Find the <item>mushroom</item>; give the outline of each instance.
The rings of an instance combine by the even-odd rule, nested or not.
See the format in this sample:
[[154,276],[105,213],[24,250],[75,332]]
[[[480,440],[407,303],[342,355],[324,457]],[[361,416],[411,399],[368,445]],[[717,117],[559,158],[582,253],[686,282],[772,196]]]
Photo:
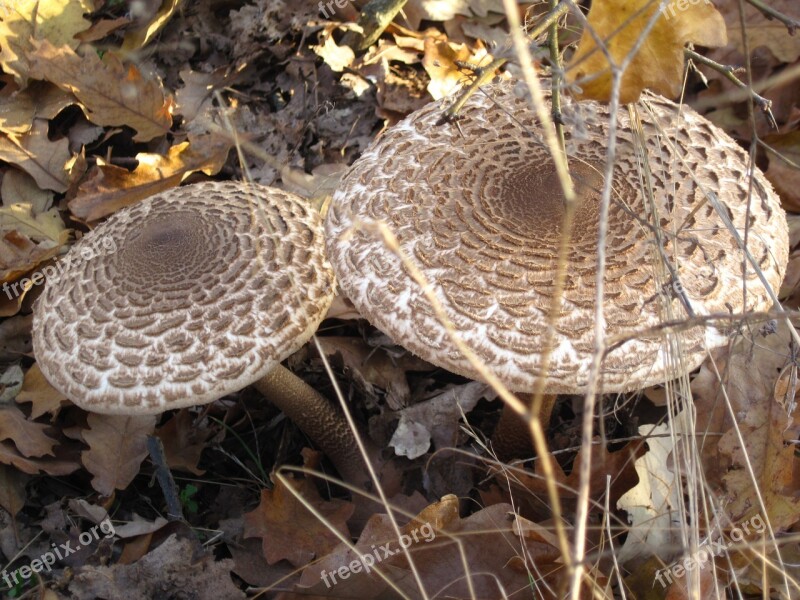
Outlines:
[[87,411],[114,414],[153,414],[177,408],[208,403],[253,384],[327,453],[345,480],[361,483],[368,477],[348,423],[326,399],[279,363],[304,345],[318,327],[334,297],[334,275],[324,253],[320,215],[297,197],[278,189],[236,182],[208,182],[168,190],[121,210],[76,243],[62,262],[66,265],[58,279],[51,279],[34,305],[33,342],[35,356],[45,377],[55,388]]
[[[608,107],[595,102],[565,104],[566,155],[577,196],[561,310],[557,317],[547,374],[541,370],[565,208],[561,187],[535,113],[510,81],[483,88],[469,99],[455,124],[437,125],[447,100],[425,106],[385,133],[351,167],[333,197],[325,223],[328,254],[341,288],[364,317],[394,340],[431,363],[471,378],[481,378],[442,325],[409,267],[409,260],[431,286],[459,337],[510,390],[529,393],[544,376],[546,393],[584,393],[588,386],[593,354],[599,210],[610,127]],[[637,107],[642,117],[643,143],[636,142],[636,127],[627,111],[620,111],[607,234],[604,303],[605,330],[610,349],[603,358],[599,383],[603,392],[629,391],[669,380],[700,365],[708,349],[726,343],[725,320],[702,319],[708,315],[734,316],[772,308],[773,299],[725,222],[730,220],[763,274],[763,281],[777,290],[786,268],[788,249],[787,223],[779,199],[762,173],[753,168],[751,192],[748,156],[728,135],[689,108],[647,93]],[[684,345],[680,358],[671,357],[664,323],[696,315],[676,331]],[[391,249],[373,225],[382,221],[397,240],[399,252]]]

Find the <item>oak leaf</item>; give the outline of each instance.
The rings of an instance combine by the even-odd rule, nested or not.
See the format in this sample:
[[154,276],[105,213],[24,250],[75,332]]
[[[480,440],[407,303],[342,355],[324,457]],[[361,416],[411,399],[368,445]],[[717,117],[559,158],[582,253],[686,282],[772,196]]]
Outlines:
[[26,57],[32,46],[34,40],[48,39],[54,45],[65,45],[74,49],[80,42],[73,36],[88,28],[92,23],[82,16],[94,10],[94,6],[87,0],[15,0],[11,2],[0,2],[0,67],[7,73],[12,73],[23,87],[27,80],[29,68]]
[[206,472],[197,466],[208,439],[215,434],[214,430],[197,426],[193,421],[192,415],[187,409],[176,412],[169,421],[156,430],[156,435],[161,439],[167,464],[171,469],[190,472],[199,476]]
[[147,455],[146,438],[154,431],[156,416],[126,416],[89,413],[87,420],[89,428],[83,432],[83,438],[89,449],[81,453],[81,459],[86,469],[93,475],[92,487],[104,496],[109,496],[117,489],[125,489],[138,473],[142,462]]
[[345,537],[349,536],[346,522],[354,510],[354,504],[336,499],[325,501],[320,497],[311,479],[284,479],[302,499],[313,507],[328,521],[327,525],[314,516],[292,492],[282,478],[277,478],[273,490],[262,490],[260,504],[256,509],[244,515],[244,538],[261,537],[264,555],[269,565],[285,559],[297,567],[306,565],[316,558],[326,554],[339,543],[339,539],[331,529],[338,531]]
[[50,141],[48,137],[48,128],[47,121],[40,119],[34,119],[33,127],[27,133],[20,135],[8,134],[0,135],[0,159],[16,165],[33,177],[40,188],[52,190],[56,192],[65,192],[69,184],[69,176],[68,163],[71,158],[67,140]]
[[37,423],[29,419],[17,408],[13,406],[0,407],[0,440],[11,440],[22,455],[28,458],[33,457],[54,456],[53,450],[58,441],[45,433],[48,428],[46,424]]
[[[679,94],[683,80],[684,63],[683,50],[687,42],[709,47],[720,47],[727,44],[725,22],[709,0],[672,0],[657,18],[652,28],[645,35],[645,29],[655,16],[660,4],[651,0],[605,0],[593,3],[588,16],[588,25],[584,30],[577,49],[567,68],[567,82],[581,86],[582,92],[579,97],[607,102],[611,99],[612,85],[611,69],[626,67],[622,76],[619,102],[624,103],[636,102],[644,88],[674,98]],[[612,63],[598,46],[592,33],[603,41]]]
[[110,51],[105,53],[102,59],[92,50],[80,57],[68,46],[56,46],[44,40],[33,42],[33,50],[28,53],[31,76],[49,81],[63,89],[72,92],[79,101],[88,119],[95,124],[105,126],[129,126],[136,130],[135,141],[147,141],[165,134],[171,129],[174,100],[166,94],[160,81],[153,76],[146,78],[135,65],[125,66],[117,55]]
[[67,401],[66,397],[50,385],[40,370],[38,363],[34,363],[31,367],[25,374],[22,389],[15,399],[16,403],[31,403],[31,418],[35,419],[46,413],[56,413],[63,403]]
[[132,171],[106,163],[98,157],[97,169],[79,189],[78,196],[69,202],[69,207],[73,214],[86,221],[94,221],[155,194],[177,186],[192,173],[200,171],[208,175],[216,174],[225,163],[232,144],[228,139],[212,134],[195,137],[171,147],[166,155],[143,153],[135,155],[139,165]]
[[[557,589],[568,580],[553,533],[537,524],[515,515],[511,504],[496,504],[462,519],[459,515],[457,496],[450,495],[427,507],[400,530],[399,539],[386,514],[372,515],[353,550],[343,544],[304,571],[296,592],[328,596],[334,588],[336,597],[363,598],[383,598],[399,594],[405,597],[420,597],[421,593],[410,568],[408,554],[428,595],[434,596],[446,589],[446,597],[499,598],[514,595],[513,591],[537,588],[537,598],[561,597]],[[393,585],[395,591],[375,572],[378,568]]]

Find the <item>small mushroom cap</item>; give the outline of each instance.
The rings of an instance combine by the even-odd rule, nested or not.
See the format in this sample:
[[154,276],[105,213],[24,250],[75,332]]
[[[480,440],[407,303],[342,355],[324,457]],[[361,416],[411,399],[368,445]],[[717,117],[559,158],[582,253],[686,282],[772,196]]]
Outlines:
[[143,414],[207,403],[253,383],[302,346],[314,332],[331,304],[335,285],[332,270],[324,255],[320,216],[300,198],[283,191],[253,184],[208,182],[169,190],[118,212],[79,241],[60,262],[63,272],[47,280],[46,288],[34,306],[33,348],[42,372],[52,385],[84,409],[100,413]]
[[[469,99],[456,124],[437,125],[446,101],[428,104],[385,133],[350,169],[332,200],[326,223],[327,250],[341,287],[363,316],[406,348],[433,363],[473,379],[479,375],[457,349],[408,269],[369,223],[384,222],[399,240],[402,251],[424,274],[462,339],[507,386],[516,391],[532,391],[541,369],[565,207],[562,192],[535,113],[510,82],[484,88]],[[748,263],[745,300],[742,277],[743,251],[705,195],[714,193],[744,240],[746,222],[748,247],[771,287],[777,291],[787,264],[788,238],[786,217],[770,184],[758,170],[753,173],[752,198],[748,204],[748,156],[728,135],[692,110],[651,94],[640,101],[647,172],[642,169],[633,125],[626,108],[619,112],[616,159],[608,224],[604,301],[606,341],[612,348],[602,362],[601,389],[606,392],[633,390],[667,380],[701,364],[707,349],[726,342],[725,332],[713,326],[684,327],[669,336],[683,343],[679,359],[659,324],[688,316],[680,297],[682,289],[696,315],[740,313],[771,309],[772,300]],[[600,199],[610,130],[608,108],[602,104],[564,102],[568,161],[579,198],[569,248],[565,288],[546,380],[546,392],[575,393],[586,391],[595,343],[595,300]],[[649,179],[656,214],[651,217],[644,183]],[[679,282],[673,282],[662,260],[670,260]],[[659,254],[655,231],[660,231],[664,252]]]

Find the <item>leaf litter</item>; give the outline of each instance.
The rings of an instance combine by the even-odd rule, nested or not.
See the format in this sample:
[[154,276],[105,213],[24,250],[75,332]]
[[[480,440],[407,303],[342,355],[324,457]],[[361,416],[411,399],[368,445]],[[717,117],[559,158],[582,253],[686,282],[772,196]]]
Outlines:
[[[468,83],[472,68],[511,54],[503,3],[493,0],[411,0],[376,43],[361,54],[342,41],[355,27],[361,5],[335,2],[322,14],[319,3],[255,0],[232,9],[215,3],[143,2],[136,12],[121,3],[86,0],[27,0],[0,4],[0,284],[18,284],[17,294],[0,293],[0,388],[0,551],[6,573],[17,573],[56,544],[67,543],[111,516],[116,532],[22,583],[2,589],[15,597],[38,585],[47,598],[150,598],[174,590],[195,598],[243,598],[251,585],[283,597],[419,597],[419,588],[453,597],[562,597],[567,579],[541,466],[527,447],[516,465],[493,461],[490,436],[500,411],[488,386],[440,371],[382,339],[344,305],[321,329],[320,345],[356,415],[392,458],[393,511],[399,531],[385,514],[359,514],[358,500],[310,471],[333,472],[326,461],[305,461],[305,475],[275,476],[276,465],[297,462],[306,439],[249,389],[206,407],[155,417],[112,417],[83,413],[47,384],[31,356],[29,312],[39,290],[34,275],[57,260],[95,222],[158,191],[207,177],[244,178],[299,191],[320,206],[346,168],[382,131],[412,111]],[[702,531],[730,535],[740,523],[763,516],[780,542],[770,545],[768,536],[729,553],[700,575],[704,594],[736,585],[763,594],[778,593],[781,574],[773,565],[800,563],[782,537],[799,527],[796,352],[782,325],[770,332],[749,331],[735,344],[711,356],[691,381],[691,401],[660,392],[602,401],[602,436],[592,441],[591,515],[598,527],[589,529],[590,565],[581,597],[614,597],[624,586],[629,598],[689,598],[680,577],[660,591],[653,578],[681,554],[682,487],[701,478],[709,497],[694,514]],[[798,66],[800,47],[787,26],[745,2],[745,50],[736,0],[668,4],[668,13],[643,34],[654,9],[647,2],[594,2],[585,21],[567,16],[562,34],[566,77],[588,97],[609,99],[608,60],[595,43],[608,39],[612,62],[633,57],[621,83],[621,101],[635,100],[644,88],[683,98],[745,144],[760,140],[755,155],[789,211],[799,211],[800,92],[795,79],[780,77]],[[547,426],[568,533],[574,516],[580,458],[580,399],[561,399]],[[750,121],[748,99],[724,74],[701,64],[686,74],[683,52],[688,42],[720,64],[741,67],[749,57],[753,82],[771,103],[777,129],[758,112]],[[146,454],[145,439],[153,433],[163,440],[166,464],[174,471],[186,522],[169,522]],[[334,397],[321,356],[306,347],[289,364],[317,389]],[[800,278],[800,224],[791,214],[793,251],[781,296],[787,308],[798,309]],[[678,431],[697,438],[695,474],[686,470]],[[799,18],[792,0],[770,0],[773,10]],[[528,14],[532,26],[548,8],[536,6]]]

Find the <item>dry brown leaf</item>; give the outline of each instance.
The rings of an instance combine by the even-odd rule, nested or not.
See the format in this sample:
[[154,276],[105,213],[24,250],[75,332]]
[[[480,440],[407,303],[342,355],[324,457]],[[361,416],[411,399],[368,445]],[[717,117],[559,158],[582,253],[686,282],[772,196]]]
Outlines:
[[[559,583],[568,582],[559,562],[559,551],[553,544],[554,536],[539,526],[513,514],[513,507],[508,504],[495,504],[463,519],[459,517],[457,496],[446,496],[442,500],[428,507],[401,529],[402,538],[398,539],[387,515],[372,515],[356,545],[356,553],[342,544],[330,554],[304,571],[297,592],[363,599],[388,597],[396,594],[374,571],[379,568],[407,597],[419,597],[420,593],[402,548],[407,547],[428,595],[434,596],[446,589],[446,597],[502,598],[506,595],[515,597],[519,590],[537,589],[536,598],[555,598],[544,590],[548,589],[558,595]],[[468,576],[473,586],[472,591],[467,585]]]
[[134,600],[148,600],[176,595],[180,597],[202,599],[244,600],[247,596],[231,581],[230,572],[234,564],[228,559],[216,560],[212,554],[206,554],[196,541],[178,537],[173,533],[159,546],[131,565],[92,566],[86,565],[75,569],[69,585],[69,595],[74,600],[95,600],[99,598]]
[[34,124],[30,131],[22,135],[6,134],[0,136],[0,159],[18,166],[34,178],[39,187],[59,192],[65,192],[69,185],[69,177],[68,164],[71,158],[66,138],[54,142],[49,140],[47,120],[39,119],[34,119]]
[[0,464],[0,506],[14,518],[20,510],[24,507],[26,500],[26,492],[25,487],[28,477],[16,470]]
[[[679,94],[683,80],[684,63],[683,50],[687,42],[707,47],[720,47],[727,44],[725,22],[710,2],[687,2],[683,0],[672,0],[650,30],[628,65],[622,77],[620,103],[635,102],[645,88],[669,97],[675,97]],[[626,57],[630,56],[660,4],[651,0],[608,0],[593,3],[588,16],[588,25],[605,44],[614,66],[618,68]],[[583,32],[576,52],[567,68],[567,81],[579,85],[583,91],[579,97],[607,102],[611,99],[611,68],[605,55],[597,46],[588,29]]]
[[[751,52],[760,47],[766,47],[780,61],[786,63],[793,63],[800,58],[800,38],[797,34],[792,35],[786,25],[775,19],[769,19],[755,7],[745,1],[744,5],[744,17],[746,37]],[[740,17],[740,4],[738,0],[714,0],[714,4],[725,20],[731,45],[741,58],[744,54],[743,40]],[[800,8],[796,0],[769,0],[767,6],[792,17],[796,19],[800,18]],[[742,60],[737,60],[733,64],[742,65]]]
[[431,80],[427,88],[432,97],[437,100],[457,91],[467,78],[463,70],[456,65],[455,61],[462,61],[480,66],[488,64],[493,58],[483,50],[474,51],[464,44],[456,44],[445,41],[437,41],[432,38],[426,38],[424,46],[424,56],[422,63]]
[[395,420],[399,414],[400,419],[388,445],[395,449],[396,454],[413,460],[429,452],[432,440],[437,450],[455,447],[458,441],[462,415],[471,412],[480,399],[493,400],[497,395],[489,385],[477,381],[473,381],[465,384],[454,386],[424,401],[417,403],[389,416]]
[[35,117],[49,119],[68,106],[75,103],[75,98],[70,94],[47,82],[34,81],[23,90],[14,92],[14,86],[10,85],[0,91],[0,133],[24,134],[33,127]]
[[206,472],[197,466],[208,439],[214,435],[214,430],[198,426],[194,424],[192,415],[188,409],[181,409],[168,422],[156,430],[156,434],[162,441],[167,464],[172,470],[187,471],[199,476]]
[[17,81],[23,85],[27,80],[28,70],[26,55],[32,46],[32,40],[46,39],[55,45],[66,45],[74,49],[80,42],[73,36],[89,27],[91,23],[82,15],[91,12],[94,8],[88,0],[15,0],[11,2],[0,2],[0,67],[7,73],[13,73]]
[[147,455],[146,438],[153,433],[156,421],[156,416],[124,416],[89,413],[87,420],[89,428],[83,431],[83,437],[89,449],[81,453],[81,459],[86,469],[93,475],[92,487],[104,496],[109,496],[117,489],[125,489],[138,473],[142,462]]
[[[800,487],[800,461],[795,455],[795,447],[784,444],[784,435],[792,424],[792,419],[774,397],[770,396],[751,408],[738,424],[745,447],[740,446],[738,434],[733,429],[725,433],[719,443],[719,451],[723,456],[728,457],[733,467],[723,478],[727,491],[725,508],[732,521],[737,524],[761,512],[755,489],[757,485],[765,505],[773,528],[783,531],[800,520],[800,498],[796,492]],[[797,440],[800,429],[796,427],[788,435]],[[746,462],[752,467],[755,477],[755,482],[749,472]]]
[[147,141],[168,133],[172,124],[173,99],[165,93],[160,81],[153,76],[146,79],[135,65],[125,66],[114,52],[106,52],[101,59],[92,49],[80,56],[67,46],[55,46],[44,40],[34,43],[34,49],[28,53],[31,76],[49,81],[63,89],[72,92],[80,102],[88,119],[97,125],[108,126],[129,126],[138,131],[133,140]]
[[34,363],[25,375],[22,389],[15,399],[16,403],[32,403],[31,410],[31,419],[35,419],[46,413],[55,414],[66,401],[67,403],[67,398],[57,390],[51,386],[42,373],[37,363]]
[[79,462],[71,457],[59,458],[27,458],[21,455],[14,445],[9,442],[0,442],[0,463],[10,465],[24,473],[32,475],[36,475],[43,472],[55,476],[62,476],[70,474],[80,468]]
[[[799,484],[800,465],[791,446],[784,444],[785,436],[796,440],[800,434],[800,424],[793,420],[776,398],[775,390],[779,374],[791,362],[790,338],[785,326],[779,324],[778,332],[762,337],[754,327],[754,339],[741,339],[730,350],[724,349],[714,353],[714,363],[722,378],[721,383],[715,373],[714,365],[706,362],[692,384],[697,419],[695,430],[709,435],[698,440],[706,484],[712,488],[726,490],[721,500],[730,521],[740,522],[761,509],[753,486],[758,485],[768,513],[761,518],[769,518],[775,528],[784,528],[800,520],[800,499],[796,494]],[[744,457],[745,452],[754,472],[755,482],[751,478]],[[741,449],[735,427],[739,428],[745,444]]]
[[100,40],[117,30],[128,25],[132,22],[130,18],[126,16],[122,16],[114,19],[102,19],[92,24],[90,28],[74,36],[82,42],[88,43]]
[[123,41],[122,50],[129,52],[137,50],[146,45],[166,24],[184,0],[165,0],[154,5],[160,7],[146,25],[138,28],[127,33]]
[[775,187],[781,198],[782,207],[788,211],[800,212],[800,130],[784,134],[777,134],[768,136],[763,140],[767,146],[772,148],[784,158],[795,165],[789,164],[773,152],[769,152],[769,166],[766,172],[766,176]]
[[32,352],[31,334],[32,322],[32,314],[23,316],[19,315],[11,318],[0,321],[0,362],[4,364],[9,364],[18,363],[24,355]]
[[189,69],[181,70],[179,74],[184,85],[176,91],[176,104],[175,113],[183,116],[187,123],[193,121],[200,111],[204,103],[212,98],[214,92],[222,87],[233,83],[236,75],[231,73],[231,69],[226,66],[217,69],[210,73],[206,73]]
[[[615,452],[609,452],[604,445],[596,443],[592,445],[592,469],[589,484],[593,501],[599,502],[599,506],[603,505],[607,483],[606,478],[610,475],[610,506],[616,506],[617,500],[626,492],[637,485],[639,478],[635,469],[635,460],[645,453],[644,442],[630,442]],[[511,486],[525,489],[529,496],[522,499],[533,515],[545,517],[549,514],[546,508],[549,504],[545,476],[542,470],[541,461],[536,461],[535,475],[529,475],[516,469],[510,479]],[[575,506],[578,493],[580,474],[579,466],[583,450],[579,450],[573,461],[573,468],[568,476],[559,464],[555,463],[555,474],[562,505],[568,509]],[[499,483],[506,488],[509,483],[504,477]],[[514,498],[520,500],[518,493]]]
[[311,46],[314,53],[321,57],[326,64],[335,72],[341,72],[351,65],[355,59],[355,54],[351,47],[345,45],[339,46],[333,38],[333,32],[338,29],[338,24],[328,24],[318,33],[320,44]]
[[167,156],[147,153],[137,154],[138,167],[132,171],[108,164],[98,158],[96,171],[79,189],[77,196],[69,202],[69,208],[75,216],[86,221],[94,221],[161,191],[175,187],[193,172],[200,171],[208,175],[216,174],[225,163],[232,144],[225,138],[210,133],[173,146],[169,150]]
[[29,419],[17,408],[13,406],[0,407],[0,440],[11,440],[22,455],[27,458],[47,456],[54,456],[54,447],[59,443],[44,432],[48,429],[48,425],[37,423]]
[[[264,555],[269,565],[284,559],[298,567],[307,565],[316,558],[324,555],[339,543],[339,539],[329,527],[312,514],[281,480],[276,478],[274,490],[262,490],[260,504],[255,510],[244,515],[244,538],[261,537]],[[354,511],[354,504],[337,499],[326,501],[322,500],[311,479],[288,479],[289,483],[302,498],[319,512],[329,523],[331,527],[347,537],[349,533],[346,522]]]
[[61,246],[67,241],[68,233],[66,229],[62,238],[57,242],[46,241],[36,244],[26,236],[21,235],[15,231],[0,234],[0,272],[0,282],[3,282],[2,290],[9,300],[23,296],[27,289],[22,285],[7,284],[47,260],[57,255]]
[[52,206],[54,195],[38,188],[32,178],[24,173],[10,169],[4,176],[0,185],[0,197],[2,197],[2,207],[0,207],[0,233],[14,231],[35,241],[50,241],[60,244],[64,237],[65,226],[57,209]]
[[336,366],[344,368],[346,374],[371,398],[375,395],[373,389],[374,385],[386,392],[388,405],[395,411],[408,405],[410,397],[410,391],[406,375],[406,371],[433,371],[432,365],[408,353],[398,358],[391,356],[382,350],[371,347],[361,338],[338,336],[318,338],[319,345],[326,356],[333,361]]

